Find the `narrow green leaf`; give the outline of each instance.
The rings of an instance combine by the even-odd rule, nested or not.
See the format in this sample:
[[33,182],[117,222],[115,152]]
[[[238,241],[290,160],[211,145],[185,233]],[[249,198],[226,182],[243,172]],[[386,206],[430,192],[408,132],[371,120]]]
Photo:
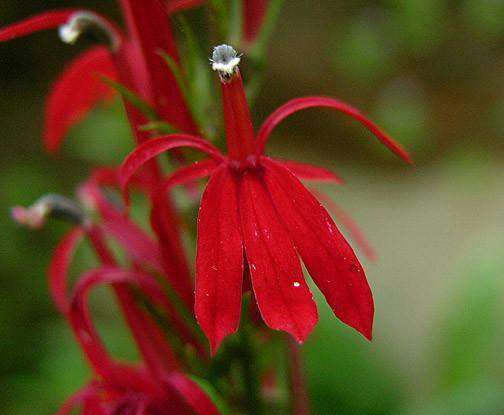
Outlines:
[[219,32],[219,36],[221,39],[226,38],[229,18],[229,14],[227,2],[223,0],[210,0],[209,4],[211,12],[210,16],[213,21],[215,27],[217,27]]
[[231,0],[229,8],[230,9],[229,18],[227,38],[230,45],[240,45],[243,37],[243,5],[242,0]]
[[153,131],[164,134],[172,134],[178,131],[175,129],[169,124],[163,121],[153,121],[141,126],[139,129],[141,131]]
[[264,18],[262,26],[260,31],[249,53],[250,56],[255,59],[262,59],[262,58],[266,44],[270,37],[275,27],[281,11],[284,1],[285,0],[271,0],[269,4],[268,9]]
[[184,75],[176,61],[168,54],[161,50],[157,52],[163,59],[176,79],[177,83],[183,94],[186,101],[190,103],[190,94],[187,82]]
[[211,137],[212,126],[215,124],[212,115],[213,102],[212,89],[212,79],[206,54],[203,50],[192,28],[183,17],[179,17],[178,21],[185,39],[184,52],[181,56],[182,64],[187,72],[189,95],[188,101],[191,106],[191,110],[196,121],[206,136]]
[[221,415],[230,415],[230,410],[227,405],[222,398],[213,387],[209,382],[204,379],[192,375],[190,377],[210,398],[217,408]]
[[152,121],[160,120],[157,114],[155,110],[150,104],[140,97],[134,92],[122,84],[111,79],[103,75],[99,75],[103,82],[104,82],[112,88],[116,90],[121,96],[135,107],[148,119]]

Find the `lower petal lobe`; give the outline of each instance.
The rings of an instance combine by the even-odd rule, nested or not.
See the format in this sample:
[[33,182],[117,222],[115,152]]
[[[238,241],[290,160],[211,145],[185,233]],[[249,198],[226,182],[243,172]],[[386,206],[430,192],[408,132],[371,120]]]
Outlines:
[[317,309],[311,293],[304,279],[300,262],[294,247],[276,212],[261,176],[261,172],[248,171],[243,174],[240,184],[239,201],[241,221],[246,255],[249,265],[253,288],[259,309],[266,324],[271,328],[288,332],[299,342],[304,341],[313,328],[318,319]]
[[374,310],[372,294],[363,269],[354,252],[337,228],[331,217],[317,200],[292,173],[274,161],[264,160],[265,171],[264,178],[275,206],[282,213],[281,217],[293,241],[295,246],[314,281],[322,292],[336,315],[342,321],[362,333],[366,338],[371,339]]
[[242,284],[244,268],[243,261],[243,246],[238,214],[237,189],[236,179],[226,166],[222,166],[213,173],[203,195],[198,218],[198,233],[196,267],[195,313],[200,326],[210,341],[212,352],[215,352],[224,338],[237,330],[241,314]]

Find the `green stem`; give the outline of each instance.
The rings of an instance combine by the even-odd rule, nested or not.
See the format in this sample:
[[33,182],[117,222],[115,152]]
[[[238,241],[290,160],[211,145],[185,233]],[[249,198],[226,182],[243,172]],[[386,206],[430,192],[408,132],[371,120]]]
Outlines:
[[260,394],[260,384],[257,369],[257,365],[254,356],[254,351],[248,327],[244,324],[240,331],[240,347],[241,351],[240,356],[241,361],[245,396],[244,399],[244,406],[248,415],[258,415],[262,414],[262,404]]

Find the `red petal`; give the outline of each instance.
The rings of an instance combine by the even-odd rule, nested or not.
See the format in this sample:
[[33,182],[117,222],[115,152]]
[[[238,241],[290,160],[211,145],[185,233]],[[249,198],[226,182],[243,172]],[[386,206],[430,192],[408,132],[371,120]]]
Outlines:
[[[137,273],[133,273],[121,270],[109,270],[107,276],[114,285],[114,289],[118,297],[126,319],[146,365],[154,375],[158,377],[179,368],[179,364],[172,349],[168,343],[164,333],[160,329],[149,315],[141,308],[136,304],[134,295],[130,288],[118,283],[125,283],[138,284],[145,295],[150,299],[154,296],[164,295],[162,290],[151,277],[145,274]],[[107,282],[105,279],[101,283]],[[162,302],[165,304],[167,300]]]
[[226,138],[229,157],[233,159],[244,161],[248,156],[254,152],[254,130],[251,118],[250,109],[248,104],[241,74],[237,71],[228,82],[221,82],[222,98],[225,121]]
[[137,62],[129,62],[136,68],[142,66],[141,71],[145,75],[142,82],[136,82],[133,89],[153,103],[160,116],[181,131],[194,134],[198,131],[178,84],[173,74],[168,68],[159,54],[160,50],[165,52],[178,62],[178,55],[177,46],[171,28],[170,22],[166,15],[162,1],[158,0],[121,0],[121,5],[124,18],[132,44],[136,48],[135,53],[138,57]]
[[152,238],[107,200],[103,195],[98,187],[92,183],[88,183],[80,190],[84,197],[89,198],[91,202],[98,210],[103,220],[103,228],[107,234],[113,236],[116,241],[125,249],[128,254],[139,262],[150,266],[160,273],[163,271],[161,254],[158,246],[152,239]]
[[339,222],[347,229],[351,237],[362,250],[365,255],[372,261],[376,261],[376,254],[373,248],[368,241],[363,232],[353,218],[339,206],[326,194],[312,189],[312,193],[322,202],[336,219]]
[[111,382],[120,384],[120,377],[115,363],[109,355],[97,332],[92,323],[87,303],[88,292],[93,285],[99,282],[99,275],[91,272],[84,275],[76,284],[68,314],[71,325],[78,340],[87,358],[98,375]]
[[361,332],[366,338],[371,339],[374,310],[372,295],[363,269],[352,249],[341,234],[328,213],[292,173],[271,160],[264,160],[265,171],[264,178],[272,197],[273,202],[277,209],[282,215],[281,217],[309,273],[326,298],[337,317],[345,323]]
[[343,184],[344,180],[340,177],[332,172],[324,168],[305,163],[301,163],[296,161],[286,160],[279,160],[275,160],[284,167],[291,171],[293,174],[301,180],[309,180],[327,182],[331,182],[337,184]]
[[[134,336],[150,368],[159,374],[166,366],[172,369],[177,366],[174,356],[164,337],[150,316],[137,306],[129,290],[122,286],[115,285],[114,288]],[[159,284],[147,274],[137,271],[137,279],[144,293],[153,303],[158,305],[166,314],[182,340],[193,345],[202,355],[204,352],[201,345],[186,325],[184,320],[175,309]],[[106,244],[101,228],[94,226],[88,230],[88,236],[96,253],[105,266],[116,267],[116,262]],[[156,347],[157,351],[151,348]]]
[[[100,392],[98,387],[93,383],[91,383],[81,390],[69,397],[56,413],[55,415],[67,415],[71,414],[73,409],[80,405],[84,405],[89,399],[97,396]],[[100,411],[95,415],[101,415],[105,412]]]
[[67,296],[68,274],[70,264],[73,258],[74,251],[83,238],[84,232],[82,228],[75,228],[66,235],[59,243],[54,252],[48,271],[50,287],[50,291],[54,301],[59,311],[64,314],[68,311],[69,305],[69,301]]
[[166,205],[166,192],[176,185],[186,184],[207,176],[217,167],[217,163],[213,160],[205,160],[179,169],[172,174],[160,185],[152,202],[151,221],[151,225],[158,237],[164,262],[166,273],[172,287],[184,301],[191,310],[194,304],[192,279],[189,270],[181,244],[173,240],[173,223],[176,218],[168,214],[164,208]]
[[217,415],[220,413],[212,401],[201,389],[196,383],[187,376],[181,373],[173,373],[167,377],[166,381],[180,394],[193,411],[195,415]]
[[90,290],[100,284],[113,284],[117,291],[125,310],[128,321],[131,325],[134,334],[147,364],[155,369],[158,374],[165,373],[162,366],[166,363],[166,370],[175,369],[177,364],[173,353],[164,339],[162,334],[152,321],[137,307],[125,286],[117,284],[128,284],[137,286],[148,297],[164,304],[168,302],[164,295],[162,290],[153,278],[146,274],[111,267],[89,271],[84,274],[76,284],[70,312],[70,320],[77,336],[96,372],[110,382],[120,385],[130,381],[118,375],[118,368],[109,356],[92,323],[87,304],[87,298]]
[[128,200],[127,193],[128,184],[132,177],[144,164],[158,155],[169,150],[182,147],[188,147],[197,149],[218,160],[222,160],[223,157],[219,150],[207,141],[202,138],[194,136],[182,134],[171,134],[146,141],[129,154],[120,167],[119,177],[121,186],[126,200]]
[[254,291],[261,314],[267,325],[273,329],[287,331],[299,342],[303,342],[312,330],[318,320],[317,309],[311,293],[304,279],[299,259],[292,243],[285,229],[282,225],[261,178],[254,172],[245,172],[240,183],[239,196],[239,204],[246,257],[248,262]]
[[196,270],[195,314],[200,325],[210,342],[212,353],[216,352],[223,339],[237,330],[240,320],[242,292],[242,283],[244,267],[243,260],[243,246],[239,225],[236,181],[225,165],[212,174],[202,198],[198,219],[198,232]]
[[253,41],[259,33],[262,24],[266,13],[267,7],[267,0],[248,0],[243,2],[244,14],[244,31],[245,39],[249,42]]
[[167,209],[166,209],[168,201],[165,193],[158,193],[152,200],[152,209],[150,219],[152,228],[158,237],[160,250],[166,278],[173,290],[182,300],[190,311],[194,306],[193,292],[193,281],[189,267],[181,241],[173,231],[178,227],[179,218]]
[[46,148],[49,152],[56,152],[60,146],[69,129],[87,115],[100,101],[112,98],[114,92],[97,77],[97,73],[103,74],[112,79],[116,78],[115,68],[109,51],[104,47],[96,47],[77,57],[66,69],[53,86],[46,104],[44,136],[44,141]]
[[203,160],[184,167],[180,168],[166,178],[160,186],[161,192],[163,193],[170,190],[175,186],[182,185],[204,178],[212,174],[213,171],[218,167],[218,163],[214,160],[210,159],[211,160]]
[[174,187],[180,185],[185,185],[188,194],[194,202],[199,202],[200,198],[199,190],[196,181],[209,176],[218,167],[218,163],[214,160],[203,160],[188,166],[180,168],[165,179],[159,188],[161,188],[160,192],[164,193]]
[[109,211],[106,213],[102,211],[103,216],[105,213],[103,227],[108,234],[112,235],[117,242],[126,250],[131,257],[144,264],[149,265],[158,272],[162,273],[162,260],[160,251],[158,246],[150,236],[145,233],[142,229],[128,219],[125,215],[118,211]]
[[264,152],[265,145],[271,133],[276,126],[286,118],[298,111],[314,107],[324,107],[333,109],[344,113],[355,119],[361,123],[387,147],[394,153],[407,162],[413,163],[408,153],[404,150],[400,144],[396,142],[362,114],[359,110],[341,101],[327,97],[305,97],[291,100],[272,113],[263,124],[257,136],[257,151],[260,153]]
[[31,34],[42,30],[53,29],[67,22],[67,21],[78,9],[63,9],[62,10],[52,11],[33,16],[14,24],[0,29],[0,42],[6,41]]
[[199,6],[203,4],[205,0],[167,0],[165,1],[167,13],[171,15],[172,14]]

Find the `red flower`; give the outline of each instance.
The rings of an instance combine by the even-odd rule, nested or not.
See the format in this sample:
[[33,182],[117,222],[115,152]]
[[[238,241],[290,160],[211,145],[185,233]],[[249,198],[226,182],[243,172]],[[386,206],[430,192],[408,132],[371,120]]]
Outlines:
[[282,120],[300,110],[313,107],[326,107],[342,112],[359,121],[393,152],[408,162],[410,158],[402,148],[356,109],[340,101],[326,97],[310,97],[294,99],[277,109],[264,123],[256,135],[254,132],[238,66],[240,59],[232,47],[223,45],[215,48],[212,61],[221,78],[228,156],[224,155],[216,148],[201,137],[179,134],[174,134],[147,141],[127,157],[120,170],[121,185],[125,193],[131,178],[140,167],[162,152],[181,147],[192,147],[209,155],[210,159],[179,170],[166,180],[162,189],[210,175],[210,179],[202,198],[198,221],[195,313],[200,325],[210,341],[214,353],[224,338],[237,330],[240,320],[244,266],[246,259],[250,272],[253,290],[262,318],[269,327],[289,332],[299,342],[304,341],[317,322],[317,309],[302,273],[300,256],[313,280],[322,292],[338,318],[371,340],[374,308],[372,295],[361,264],[327,212],[312,194],[306,189],[299,179],[340,181],[338,177],[322,168],[291,161],[276,160],[264,155],[264,148],[271,133]]
[[[82,54],[72,61],[52,87],[47,100],[44,133],[44,142],[48,151],[56,152],[69,129],[101,101],[112,96],[112,91],[96,75],[101,74],[113,79],[117,79],[153,106],[162,119],[182,131],[196,134],[197,128],[175,78],[160,56],[158,51],[163,51],[178,62],[178,53],[167,16],[159,0],[121,0],[121,6],[126,24],[127,36],[112,22],[94,12],[78,9],[67,9],[42,13],[0,30],[0,42],[6,41],[40,31],[59,27],[61,39],[68,43],[72,43],[89,30],[100,35],[109,47],[96,47]],[[137,131],[139,127],[147,122],[139,112],[131,106],[127,104],[129,117],[138,140],[148,139],[148,134]],[[166,3],[171,12],[194,6],[202,2],[170,0]]]

